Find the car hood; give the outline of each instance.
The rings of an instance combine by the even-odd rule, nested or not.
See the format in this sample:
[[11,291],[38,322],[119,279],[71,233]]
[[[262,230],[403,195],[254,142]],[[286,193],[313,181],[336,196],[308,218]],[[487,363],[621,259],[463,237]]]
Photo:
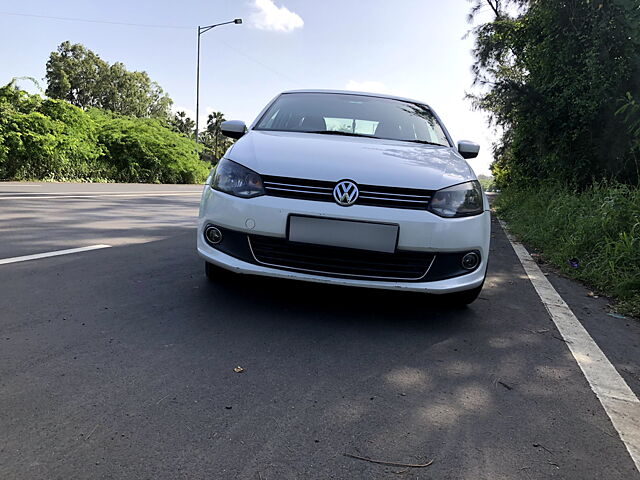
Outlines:
[[251,130],[234,144],[227,153],[226,157],[251,169],[262,175],[268,175],[331,181],[349,179],[361,184],[380,185],[435,190],[477,178],[466,162],[453,148],[426,145],[390,140],[291,132],[280,132]]

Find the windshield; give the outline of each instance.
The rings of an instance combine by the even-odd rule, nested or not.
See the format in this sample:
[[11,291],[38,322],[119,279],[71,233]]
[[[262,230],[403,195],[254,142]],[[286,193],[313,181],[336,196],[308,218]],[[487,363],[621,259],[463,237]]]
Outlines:
[[290,93],[279,96],[260,119],[255,129],[260,130],[298,132],[359,136],[450,146],[443,129],[430,109],[424,105],[392,99],[360,95],[324,93]]

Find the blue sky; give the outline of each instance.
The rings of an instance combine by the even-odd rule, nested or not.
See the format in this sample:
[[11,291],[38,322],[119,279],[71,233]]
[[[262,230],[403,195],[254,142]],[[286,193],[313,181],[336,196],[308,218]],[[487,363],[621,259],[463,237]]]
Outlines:
[[[5,83],[15,76],[32,76],[42,80],[49,53],[65,40],[83,44],[110,62],[121,61],[131,70],[144,70],[167,91],[174,101],[176,109],[184,109],[193,115],[195,104],[196,26],[242,18],[245,24],[221,26],[202,36],[201,77],[201,118],[214,109],[222,111],[228,119],[241,119],[249,123],[269,100],[281,91],[299,88],[330,88],[385,92],[423,100],[436,110],[455,139],[471,139],[481,144],[481,156],[470,162],[477,173],[487,173],[491,158],[490,148],[493,135],[482,113],[473,111],[464,96],[471,88],[472,38],[463,38],[470,27],[466,20],[470,5],[466,0],[231,0],[128,0],[97,1],[93,0],[35,0],[27,2],[5,2],[0,7],[0,82]],[[89,19],[104,21],[169,26],[178,28],[151,28],[60,20],[13,15],[7,13]],[[479,20],[491,18],[486,11]]]

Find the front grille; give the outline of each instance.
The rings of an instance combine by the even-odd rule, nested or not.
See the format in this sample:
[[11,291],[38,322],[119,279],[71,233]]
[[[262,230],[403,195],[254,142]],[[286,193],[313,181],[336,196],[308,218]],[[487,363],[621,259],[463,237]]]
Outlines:
[[258,263],[270,266],[312,273],[317,273],[332,276],[385,280],[394,280],[415,281],[423,279],[426,275],[434,259],[434,254],[422,252],[398,251],[391,253],[384,253],[369,251],[292,242],[284,239],[251,235],[249,241],[252,253]]
[[267,176],[262,176],[266,195],[307,200],[328,201],[334,202],[333,189],[335,183],[331,182],[283,177]]
[[[354,204],[360,205],[421,210],[426,210],[433,194],[433,190],[367,185],[358,185],[359,197]],[[262,176],[266,194],[273,196],[298,199],[330,202],[334,202],[333,192],[336,182],[273,176]]]

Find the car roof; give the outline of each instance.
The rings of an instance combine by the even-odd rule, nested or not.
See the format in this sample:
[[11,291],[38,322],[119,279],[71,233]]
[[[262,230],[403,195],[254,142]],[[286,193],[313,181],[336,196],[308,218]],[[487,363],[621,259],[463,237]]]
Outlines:
[[422,101],[393,95],[377,93],[343,90],[319,89],[299,89],[297,90],[291,90],[282,92],[282,94],[301,93],[311,93],[334,94],[338,94],[355,95],[375,97],[398,100],[423,105],[431,109],[429,105]]

